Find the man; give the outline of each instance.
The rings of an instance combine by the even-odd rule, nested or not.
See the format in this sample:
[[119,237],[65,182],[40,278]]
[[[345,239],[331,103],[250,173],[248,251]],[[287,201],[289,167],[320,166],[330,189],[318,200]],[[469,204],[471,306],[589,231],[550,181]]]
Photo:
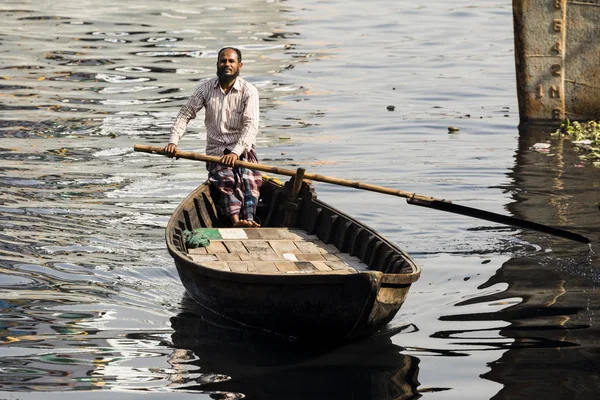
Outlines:
[[254,220],[262,178],[260,172],[233,166],[237,160],[258,163],[255,150],[255,144],[259,119],[259,98],[257,89],[251,84],[238,76],[243,65],[241,52],[237,48],[225,47],[219,51],[217,62],[217,77],[201,83],[179,112],[170,132],[169,142],[164,149],[168,156],[175,156],[178,141],[184,134],[190,120],[195,118],[198,111],[205,107],[205,124],[207,132],[206,154],[220,157],[223,164],[207,163],[206,167],[209,172],[209,182],[220,191],[221,197],[218,205],[222,213],[230,217],[232,225],[238,227],[259,227],[258,223]]

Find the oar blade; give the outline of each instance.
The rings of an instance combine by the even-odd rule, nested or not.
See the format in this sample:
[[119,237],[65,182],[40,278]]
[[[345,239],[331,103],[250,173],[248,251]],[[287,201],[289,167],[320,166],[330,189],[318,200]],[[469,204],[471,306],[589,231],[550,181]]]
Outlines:
[[581,235],[561,229],[521,219],[490,212],[483,210],[456,204],[446,201],[441,200],[425,201],[414,201],[410,198],[406,201],[411,204],[422,206],[439,210],[476,218],[498,223],[537,231],[587,244],[591,243],[589,238]]

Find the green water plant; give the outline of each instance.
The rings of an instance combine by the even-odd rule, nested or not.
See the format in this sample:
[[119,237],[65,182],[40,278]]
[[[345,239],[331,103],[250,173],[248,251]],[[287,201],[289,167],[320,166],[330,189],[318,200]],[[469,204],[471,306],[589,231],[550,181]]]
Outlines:
[[580,149],[586,152],[579,156],[582,160],[592,162],[595,167],[600,167],[600,122],[593,120],[584,122],[572,121],[568,120],[563,121],[559,127],[554,133],[554,135],[566,138]]

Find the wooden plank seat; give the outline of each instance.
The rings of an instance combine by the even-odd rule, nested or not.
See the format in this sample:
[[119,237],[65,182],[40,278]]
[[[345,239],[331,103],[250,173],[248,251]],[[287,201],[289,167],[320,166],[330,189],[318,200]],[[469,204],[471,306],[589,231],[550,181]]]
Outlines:
[[280,228],[202,228],[203,233],[210,238],[210,246],[188,249],[187,254],[190,259],[201,264],[206,267],[220,270],[244,273],[279,274],[310,274],[329,273],[350,274],[368,270],[367,265],[363,263],[356,257],[341,252],[334,246],[323,242],[314,235],[310,235],[300,229]]

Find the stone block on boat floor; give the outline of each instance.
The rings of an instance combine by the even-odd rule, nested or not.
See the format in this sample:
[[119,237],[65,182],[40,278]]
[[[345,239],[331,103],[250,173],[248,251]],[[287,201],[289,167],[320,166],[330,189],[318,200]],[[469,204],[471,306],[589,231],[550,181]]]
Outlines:
[[312,261],[312,263],[315,267],[317,270],[324,271],[330,271],[332,270],[325,262],[321,261]]
[[299,270],[306,271],[312,271],[318,269],[310,262],[303,261],[299,261],[295,263]]
[[244,242],[244,244],[249,253],[274,253],[273,249],[271,247],[268,243],[269,242],[258,240],[251,240]]
[[322,254],[318,253],[304,253],[300,254],[296,254],[296,258],[300,261],[325,261],[325,259]]
[[239,254],[240,260],[245,261],[295,261],[288,258],[281,254],[271,253],[243,253]]
[[199,247],[197,248],[189,248],[188,250],[188,254],[192,255],[195,254],[207,254],[207,250],[206,247]]
[[307,232],[300,230],[289,230],[290,238],[293,240],[318,240],[318,236],[309,234]]
[[276,241],[269,241],[269,244],[273,250],[277,253],[283,254],[284,253],[292,253],[292,254],[300,252],[298,248],[295,244],[294,241],[288,240],[280,240]]
[[327,244],[320,240],[315,240],[314,243],[321,253],[326,253],[335,254],[340,253],[340,251],[337,247],[332,244]]
[[258,261],[288,261],[288,260],[283,254],[269,253],[265,253],[263,254],[258,254]]
[[229,267],[227,262],[221,261],[216,261],[212,262],[208,262],[202,264],[209,268],[226,271],[231,271]]
[[322,254],[322,255],[326,261],[341,261],[337,254],[326,253]]
[[243,261],[295,261],[298,259],[291,260],[283,255],[274,253],[242,253],[238,255],[240,260]]
[[240,255],[236,254],[226,253],[219,253],[215,255],[217,256],[217,258],[221,261],[239,261],[241,260]]
[[301,253],[311,253],[320,254],[321,252],[317,246],[314,242],[296,241],[294,243]]
[[212,254],[190,254],[191,259],[195,262],[199,262],[201,263],[214,261],[218,261],[218,259],[216,255]]
[[229,253],[248,253],[247,249],[241,241],[231,240],[227,240],[229,241],[224,241],[223,244],[227,249]]
[[215,241],[211,241],[211,243],[206,247],[207,251],[209,254],[222,253],[228,253],[228,249],[224,246],[222,242]]
[[340,253],[336,255],[340,258],[340,259],[351,267],[357,270],[358,271],[365,271],[369,270],[368,266],[364,263],[362,263],[360,259],[347,253]]
[[281,262],[276,262],[274,263],[279,272],[284,272],[295,271],[299,271],[298,267],[296,266],[294,262],[288,261],[279,261]]
[[291,261],[298,261],[298,259],[295,254],[291,253],[283,253],[282,255],[286,260]]
[[262,238],[259,231],[264,228],[245,228],[244,230],[249,240],[262,240]]
[[248,271],[249,265],[250,267],[252,263],[247,261],[231,261],[227,263],[231,271],[234,272],[247,273]]
[[326,261],[325,263],[333,270],[342,270],[353,269],[346,263],[342,261]]
[[236,240],[248,239],[248,237],[244,229],[238,228],[221,228],[220,227],[219,232],[223,240]]
[[253,262],[253,266],[249,266],[248,268],[249,272],[266,273],[273,273],[278,272],[278,270],[274,262],[273,262],[254,261],[256,262]]
[[267,240],[291,240],[292,237],[289,232],[289,228],[261,228],[257,229],[260,239]]

